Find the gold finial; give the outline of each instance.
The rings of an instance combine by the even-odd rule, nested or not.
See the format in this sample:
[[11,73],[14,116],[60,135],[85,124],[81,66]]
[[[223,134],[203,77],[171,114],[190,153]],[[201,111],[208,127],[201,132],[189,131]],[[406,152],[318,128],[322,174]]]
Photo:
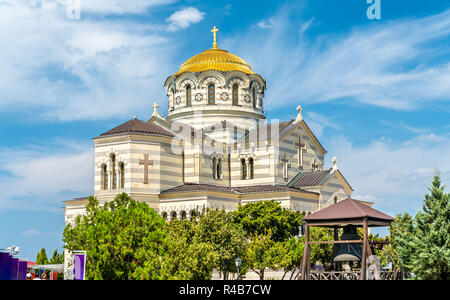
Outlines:
[[215,25],[214,28],[210,31],[212,32],[214,37],[213,48],[216,49],[217,49],[217,43],[216,34],[219,30],[218,27],[217,29]]

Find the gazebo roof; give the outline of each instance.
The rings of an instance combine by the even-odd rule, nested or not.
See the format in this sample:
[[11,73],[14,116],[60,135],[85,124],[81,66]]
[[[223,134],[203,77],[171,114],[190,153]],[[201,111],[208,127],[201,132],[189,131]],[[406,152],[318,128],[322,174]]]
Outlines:
[[347,225],[351,224],[356,225],[362,224],[363,220],[367,218],[368,224],[370,226],[388,226],[393,220],[393,218],[355,199],[348,198],[335,204],[318,211],[304,218],[304,219],[308,224],[312,224],[318,226],[332,226]]

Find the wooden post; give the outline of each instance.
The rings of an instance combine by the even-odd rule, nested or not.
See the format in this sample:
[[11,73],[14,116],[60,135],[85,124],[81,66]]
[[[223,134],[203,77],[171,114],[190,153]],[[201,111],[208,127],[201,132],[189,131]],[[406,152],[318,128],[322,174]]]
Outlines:
[[[335,271],[339,268],[335,267],[339,264],[340,267],[340,264],[336,262],[334,262],[334,259],[337,253],[338,247],[337,243],[333,244],[332,255],[334,269]],[[333,227],[334,235],[334,241],[339,241],[338,230],[337,226],[335,226]]]
[[302,268],[301,272],[302,280],[308,280],[309,274],[309,270],[308,265],[310,265],[309,252],[309,226],[305,221],[305,242],[303,255],[302,264]]
[[363,222],[364,237],[363,238],[363,249],[361,261],[361,267],[360,280],[366,280],[366,264],[367,256],[368,238],[368,234],[367,217],[366,217]]

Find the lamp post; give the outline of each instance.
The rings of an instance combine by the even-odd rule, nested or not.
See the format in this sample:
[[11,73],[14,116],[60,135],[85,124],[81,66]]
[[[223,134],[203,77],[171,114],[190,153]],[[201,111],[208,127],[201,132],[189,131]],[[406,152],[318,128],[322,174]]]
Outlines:
[[235,264],[237,269],[237,275],[238,273],[237,280],[239,280],[240,276],[240,269],[242,261],[243,260],[239,257],[238,256],[235,260]]

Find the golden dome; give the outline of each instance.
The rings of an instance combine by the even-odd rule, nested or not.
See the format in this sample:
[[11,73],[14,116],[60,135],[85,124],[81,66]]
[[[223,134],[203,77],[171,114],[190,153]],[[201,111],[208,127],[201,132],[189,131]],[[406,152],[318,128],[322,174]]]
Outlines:
[[247,74],[254,74],[249,64],[245,61],[239,57],[224,50],[216,48],[212,48],[204,51],[194,56],[181,65],[180,69],[173,75],[178,75],[185,72],[200,72],[208,70],[229,71],[240,71]]

